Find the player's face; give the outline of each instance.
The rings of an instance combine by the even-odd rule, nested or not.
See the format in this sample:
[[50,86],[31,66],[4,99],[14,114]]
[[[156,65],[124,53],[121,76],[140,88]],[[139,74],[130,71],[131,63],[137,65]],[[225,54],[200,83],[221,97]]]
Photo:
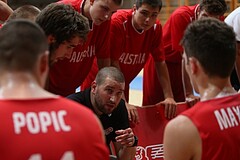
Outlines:
[[120,83],[108,77],[107,76],[104,83],[100,85],[96,85],[94,91],[92,88],[92,92],[94,92],[94,98],[96,106],[100,112],[105,113],[103,114],[108,114],[112,113],[119,103],[123,95],[125,84],[126,83]]
[[154,8],[147,4],[143,3],[142,6],[137,9],[135,9],[133,16],[133,21],[134,27],[138,30],[147,30],[151,28],[153,26],[157,19],[159,13],[159,9],[158,7]]
[[117,5],[112,1],[114,0],[96,0],[91,4],[90,11],[91,18],[94,24],[99,25],[107,20],[109,20],[114,12],[115,12],[121,7]]
[[203,10],[199,12],[198,19],[207,18],[205,17],[210,17],[218,19],[220,19],[221,16],[219,15],[214,15],[210,14],[204,10]]
[[77,45],[83,43],[84,40],[79,37],[75,36],[77,37],[72,38],[71,40],[62,42],[59,46],[59,47],[54,50],[52,54],[51,61],[52,63],[56,62],[65,58],[70,58],[73,50]]

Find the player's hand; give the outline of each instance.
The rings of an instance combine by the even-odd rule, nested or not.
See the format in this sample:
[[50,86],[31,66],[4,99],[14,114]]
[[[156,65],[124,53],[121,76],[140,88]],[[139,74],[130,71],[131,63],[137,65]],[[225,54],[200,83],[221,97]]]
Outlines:
[[134,138],[134,134],[131,128],[128,128],[124,130],[122,129],[123,130],[118,130],[115,132],[118,136],[116,138],[116,142],[118,142],[123,145],[126,146],[131,147],[134,143],[135,139]]
[[177,105],[174,99],[172,98],[166,98],[164,101],[160,102],[157,104],[155,105],[160,105],[164,106],[165,113],[165,117],[169,119],[171,119],[175,117],[176,115],[176,109]]
[[194,94],[190,94],[186,96],[186,102],[189,106],[190,107],[191,107],[196,104],[196,103],[200,101],[200,97],[198,96],[192,95]]
[[138,124],[139,122],[139,118],[136,106],[129,104],[126,102],[125,102],[128,112],[128,116],[130,123],[133,123]]

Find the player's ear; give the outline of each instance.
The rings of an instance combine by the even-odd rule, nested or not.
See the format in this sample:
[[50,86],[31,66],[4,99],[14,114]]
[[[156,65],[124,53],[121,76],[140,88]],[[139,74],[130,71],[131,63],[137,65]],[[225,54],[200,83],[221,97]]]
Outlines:
[[133,11],[134,15],[136,11],[137,10],[136,5],[135,3],[133,6]]
[[56,41],[55,37],[53,35],[49,35],[47,38],[48,44],[55,43]]
[[90,0],[90,5],[93,5],[94,1],[95,0]]
[[46,72],[48,69],[49,61],[48,63],[49,57],[49,51],[45,51],[44,55],[43,53],[42,56],[40,58],[40,73]]
[[199,67],[199,63],[196,58],[192,57],[189,58],[189,62],[190,70],[191,74],[196,74],[197,71],[198,73]]
[[45,51],[44,54],[42,54],[39,58],[39,63],[38,72],[39,82],[42,87],[44,87],[46,82],[47,76],[48,78],[49,64],[49,51]]

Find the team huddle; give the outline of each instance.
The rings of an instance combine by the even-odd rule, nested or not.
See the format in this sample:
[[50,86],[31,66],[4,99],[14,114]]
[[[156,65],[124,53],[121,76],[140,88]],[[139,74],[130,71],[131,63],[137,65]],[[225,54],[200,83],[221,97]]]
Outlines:
[[[138,107],[129,103],[129,87],[134,78],[143,70],[143,101],[141,107],[160,106],[164,108],[165,118],[169,120],[164,130],[163,144],[164,159],[170,160],[228,159],[240,160],[240,96],[237,92],[239,84],[234,84],[231,75],[235,72],[237,82],[240,75],[240,61],[239,57],[240,43],[240,8],[236,9],[226,17],[227,5],[224,0],[201,0],[195,6],[181,6],[174,11],[163,26],[158,18],[162,8],[162,0],[136,0],[131,9],[120,9],[124,0],[60,0],[41,9],[31,5],[24,5],[14,10],[7,5],[7,1],[0,1],[0,20],[3,22],[0,29],[0,115],[2,119],[0,135],[1,141],[0,159],[52,159],[127,160],[137,159],[136,154],[139,139],[131,127],[141,123],[138,113]],[[186,102],[190,108],[176,116],[178,102]],[[76,91],[80,86],[80,92]],[[199,95],[195,96],[194,91]]]

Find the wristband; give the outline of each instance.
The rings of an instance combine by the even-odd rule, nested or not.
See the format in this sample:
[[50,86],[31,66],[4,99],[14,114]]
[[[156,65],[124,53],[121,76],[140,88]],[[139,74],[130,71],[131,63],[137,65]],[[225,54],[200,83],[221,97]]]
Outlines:
[[136,147],[138,144],[138,137],[134,135],[134,142],[132,146],[130,147]]

